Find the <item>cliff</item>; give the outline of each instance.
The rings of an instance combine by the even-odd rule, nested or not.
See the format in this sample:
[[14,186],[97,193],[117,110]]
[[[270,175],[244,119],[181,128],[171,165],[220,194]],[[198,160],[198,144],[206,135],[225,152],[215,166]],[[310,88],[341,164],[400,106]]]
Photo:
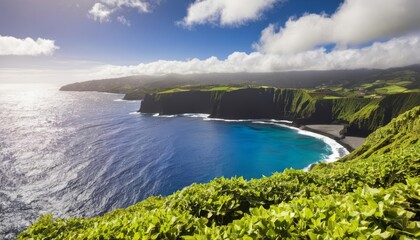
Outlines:
[[211,114],[211,117],[217,118],[234,119],[259,118],[292,119],[301,119],[309,117],[314,113],[315,107],[315,101],[306,93],[302,90],[267,88],[248,88],[230,91],[186,91],[163,93],[147,94],[142,102],[140,112],[147,113],[172,114],[191,113],[204,113]]
[[347,131],[349,135],[365,136],[378,128],[389,123],[391,119],[412,108],[420,105],[420,92],[415,92],[390,95],[380,98],[349,98],[327,99],[315,99],[303,90],[295,89],[282,89],[266,87],[256,87],[225,91],[180,91],[146,94],[141,106],[140,112],[166,114],[197,113],[208,113],[214,118],[237,119],[268,119],[291,120],[298,124],[318,124],[345,123],[349,125]]
[[146,113],[158,113],[164,115],[178,114],[187,113],[206,113],[211,114],[215,105],[216,97],[219,92],[217,91],[183,91],[185,92],[161,93],[151,94],[147,94],[141,104],[141,112]]
[[358,111],[351,115],[347,117],[349,124],[348,132],[349,131],[355,134],[363,135],[367,135],[378,128],[387,124],[394,118],[402,113],[407,111],[411,109],[416,106],[420,106],[420,92],[414,92],[410,93],[405,93],[390,95],[384,97],[379,99],[375,99],[371,101],[365,106]]
[[307,93],[302,90],[269,88],[248,88],[223,93],[219,99],[215,103],[214,111],[211,113],[211,117],[231,119],[249,119],[266,118],[275,119],[294,120],[307,118],[311,117],[315,109],[315,102]]
[[359,158],[360,159],[366,159],[370,157],[379,157],[389,152],[395,151],[397,149],[407,149],[414,144],[419,145],[420,143],[420,107],[416,107],[411,110],[404,113],[393,119],[384,127],[378,129],[367,137],[366,140],[362,146],[345,157],[340,160],[343,161],[347,161]]

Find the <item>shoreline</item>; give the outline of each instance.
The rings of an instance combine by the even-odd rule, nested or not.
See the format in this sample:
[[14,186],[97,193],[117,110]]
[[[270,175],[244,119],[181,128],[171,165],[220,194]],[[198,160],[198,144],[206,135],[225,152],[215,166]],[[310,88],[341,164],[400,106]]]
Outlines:
[[[333,149],[333,153],[319,162],[334,162],[342,158],[343,150],[347,152],[345,156],[363,144],[364,138],[352,137],[346,137],[340,134],[345,129],[345,125],[330,124],[314,125],[295,125],[292,121],[272,119],[232,119],[210,118],[208,114],[204,114],[192,113],[168,115],[151,114],[145,113],[154,117],[162,117],[167,118],[178,117],[186,117],[201,118],[205,121],[213,121],[236,122],[247,122],[257,124],[270,124],[293,129],[305,135],[309,135],[313,137],[321,139]],[[314,163],[305,168],[304,170],[311,167]],[[345,138],[348,141],[344,141]]]
[[350,152],[354,151],[356,149],[362,145],[366,138],[360,137],[351,136],[347,136],[341,133],[345,131],[345,125],[339,124],[318,124],[314,125],[308,124],[307,125],[303,125],[299,126],[299,130],[300,129],[320,134],[330,138],[336,141]]

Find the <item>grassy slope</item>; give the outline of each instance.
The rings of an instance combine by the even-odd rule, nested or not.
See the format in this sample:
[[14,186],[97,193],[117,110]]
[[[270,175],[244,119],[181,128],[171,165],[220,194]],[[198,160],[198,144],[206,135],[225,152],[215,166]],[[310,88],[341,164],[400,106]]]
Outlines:
[[43,216],[20,235],[18,239],[39,238],[68,239],[132,239],[193,238],[197,239],[240,238],[254,238],[270,237],[319,239],[334,238],[380,239],[385,238],[416,238],[420,237],[420,149],[419,133],[420,125],[420,107],[416,107],[393,120],[386,126],[372,133],[363,147],[344,159],[348,161],[319,165],[309,172],[290,170],[268,177],[246,181],[241,178],[218,178],[206,184],[194,184],[167,197],[152,197],[126,209],[119,209],[100,217],[88,219],[54,219],[50,216]]
[[371,100],[368,104],[358,111],[353,114],[347,119],[351,125],[355,128],[363,129],[368,131],[372,131],[377,128],[386,124],[393,118],[406,111],[416,106],[420,106],[420,92],[414,92],[412,93],[405,93],[397,94],[386,96],[380,99],[375,99]]

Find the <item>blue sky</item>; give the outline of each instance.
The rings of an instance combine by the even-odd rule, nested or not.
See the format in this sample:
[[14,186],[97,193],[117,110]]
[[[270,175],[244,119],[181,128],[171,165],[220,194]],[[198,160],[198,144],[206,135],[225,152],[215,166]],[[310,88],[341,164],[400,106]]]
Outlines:
[[251,52],[253,43],[257,41],[260,33],[268,24],[273,23],[283,24],[290,16],[299,16],[307,12],[319,13],[324,12],[332,14],[342,1],[328,0],[297,0],[275,4],[272,8],[267,10],[260,20],[251,21],[240,26],[219,27],[211,24],[192,27],[188,29],[176,23],[186,15],[188,6],[194,1],[180,0],[164,0],[149,13],[140,13],[134,8],[121,8],[116,15],[123,16],[131,22],[130,26],[123,25],[114,18],[109,22],[101,23],[88,17],[88,11],[93,6],[95,1],[77,0],[60,0],[56,1],[46,0],[6,0],[0,2],[0,35],[7,36],[54,39],[60,49],[55,55],[59,57],[80,59],[105,62],[115,64],[122,64],[153,61],[161,59],[180,60],[198,57],[203,58],[214,56],[221,58],[225,58],[235,51]]
[[[74,70],[82,69],[99,72],[101,77],[140,74],[152,74],[206,72],[273,71],[373,67],[383,68],[420,62],[418,56],[420,21],[420,5],[418,0],[252,0],[44,0],[1,0],[0,5],[0,69],[30,69],[58,69],[63,65]],[[386,59],[397,53],[401,56],[393,63]]]

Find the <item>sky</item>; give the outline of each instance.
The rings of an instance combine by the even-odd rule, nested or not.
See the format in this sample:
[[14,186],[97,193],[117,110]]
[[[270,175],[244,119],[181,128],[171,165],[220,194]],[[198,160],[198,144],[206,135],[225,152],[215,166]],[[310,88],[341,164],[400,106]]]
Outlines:
[[256,72],[371,68],[388,68],[420,63],[420,0],[200,0],[0,0],[0,81],[19,79],[45,79],[74,81],[144,74],[157,75],[172,73]]

